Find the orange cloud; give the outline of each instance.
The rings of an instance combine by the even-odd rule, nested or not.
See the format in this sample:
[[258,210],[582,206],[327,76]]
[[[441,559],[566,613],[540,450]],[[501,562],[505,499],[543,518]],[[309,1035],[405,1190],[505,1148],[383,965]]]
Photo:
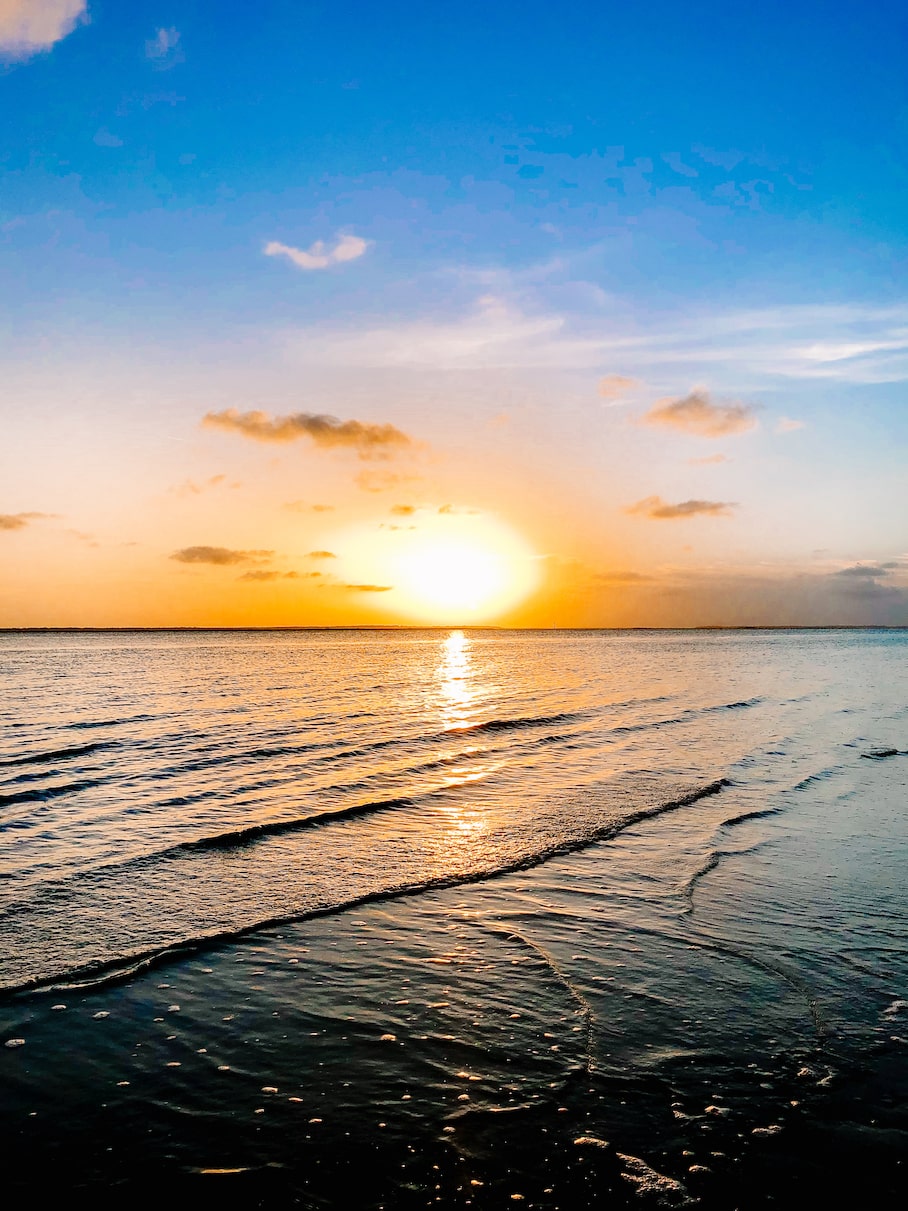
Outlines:
[[610,402],[615,402],[628,394],[639,384],[637,379],[620,375],[615,374],[606,376],[599,380],[597,389],[600,397]]
[[729,516],[736,505],[729,502],[717,502],[693,499],[675,504],[666,503],[658,496],[651,496],[627,507],[624,511],[629,514],[656,520],[687,518],[695,516]]
[[335,553],[327,550],[314,550],[307,553],[306,558],[315,559],[336,559],[337,557]]
[[59,515],[39,512],[24,512],[13,515],[0,514],[0,530],[17,530],[25,528],[31,520],[36,520],[53,518]]
[[320,447],[346,447],[356,449],[361,458],[387,455],[395,450],[412,446],[412,439],[391,424],[371,424],[353,420],[343,421],[328,415],[304,413],[272,417],[262,411],[256,410],[242,413],[233,407],[222,412],[206,414],[201,424],[206,427],[223,429],[251,439],[266,442],[290,442],[306,437]]
[[265,561],[273,557],[274,550],[236,550],[213,546],[199,545],[181,549],[171,554],[170,558],[181,563],[226,566],[244,563]]
[[755,428],[757,423],[753,406],[739,402],[723,403],[713,402],[707,393],[695,391],[682,398],[659,401],[642,418],[642,423],[655,427],[669,428],[697,436],[713,438],[742,433]]

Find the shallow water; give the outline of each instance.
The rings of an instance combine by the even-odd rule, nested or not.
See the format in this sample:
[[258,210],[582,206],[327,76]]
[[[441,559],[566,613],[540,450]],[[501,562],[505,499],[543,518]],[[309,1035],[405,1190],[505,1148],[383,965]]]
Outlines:
[[[167,1191],[216,1180],[242,1204],[365,1205],[581,1206],[643,1198],[668,1205],[767,1206],[785,1189],[843,1190],[843,1175],[819,1160],[831,1145],[882,1198],[903,1190],[908,996],[905,775],[908,734],[908,633],[869,631],[656,633],[391,632],[18,635],[0,636],[4,686],[0,783],[2,1031],[23,1045],[4,1049],[7,1131],[33,1165],[55,1156],[73,1183],[95,1191],[131,1186],[151,1157]],[[369,1157],[374,1187],[365,1201],[351,1193],[358,1157]]]

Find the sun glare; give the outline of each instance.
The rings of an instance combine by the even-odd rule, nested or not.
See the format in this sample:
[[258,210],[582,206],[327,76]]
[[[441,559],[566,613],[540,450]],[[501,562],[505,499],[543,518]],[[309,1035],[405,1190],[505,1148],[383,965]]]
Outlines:
[[464,623],[491,621],[524,599],[538,583],[538,562],[522,539],[501,523],[482,515],[430,515],[417,521],[413,529],[402,531],[383,530],[356,544],[359,549],[356,565],[368,579],[393,586],[381,601],[382,606],[423,622],[459,625]]

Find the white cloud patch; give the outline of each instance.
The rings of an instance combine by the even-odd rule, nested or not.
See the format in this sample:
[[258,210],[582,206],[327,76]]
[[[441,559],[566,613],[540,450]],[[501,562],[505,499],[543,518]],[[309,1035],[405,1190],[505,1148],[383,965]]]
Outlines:
[[150,60],[160,69],[168,69],[183,60],[180,31],[173,27],[158,29],[153,38],[146,40],[145,47],[146,58]]
[[87,0],[0,0],[0,57],[11,59],[25,59],[38,52],[47,49],[64,38],[81,22],[87,20]]
[[328,268],[334,265],[358,259],[365,253],[368,247],[368,242],[360,237],[350,234],[346,234],[339,237],[335,245],[331,249],[322,241],[317,241],[304,250],[275,241],[268,242],[263,249],[266,256],[285,256],[298,268],[308,271]]

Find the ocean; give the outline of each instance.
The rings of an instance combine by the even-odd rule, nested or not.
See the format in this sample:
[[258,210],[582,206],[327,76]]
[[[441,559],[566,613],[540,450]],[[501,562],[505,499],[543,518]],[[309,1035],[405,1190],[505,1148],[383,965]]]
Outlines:
[[5,1187],[10,1194],[86,1192],[99,1206],[139,1194],[246,1207],[773,1207],[796,1200],[865,1207],[905,1198],[908,1133],[908,630],[528,631],[377,630],[3,633],[0,637],[0,1048]]

